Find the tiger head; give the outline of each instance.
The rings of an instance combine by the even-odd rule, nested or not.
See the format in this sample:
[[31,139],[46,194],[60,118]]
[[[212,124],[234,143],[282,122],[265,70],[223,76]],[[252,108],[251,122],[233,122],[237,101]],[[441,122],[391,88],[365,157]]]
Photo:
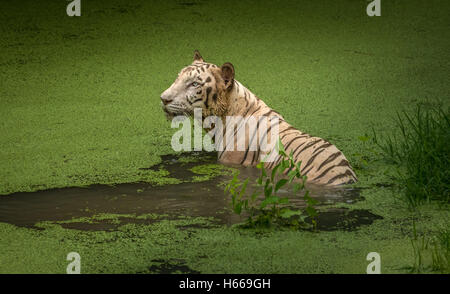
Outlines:
[[193,116],[195,108],[201,108],[203,117],[211,115],[221,116],[224,115],[228,107],[228,97],[234,84],[234,66],[230,63],[226,63],[220,67],[210,63],[205,62],[198,51],[195,51],[193,63],[180,71],[177,78],[170,87],[161,94],[161,105],[168,119],[172,118],[179,115]]

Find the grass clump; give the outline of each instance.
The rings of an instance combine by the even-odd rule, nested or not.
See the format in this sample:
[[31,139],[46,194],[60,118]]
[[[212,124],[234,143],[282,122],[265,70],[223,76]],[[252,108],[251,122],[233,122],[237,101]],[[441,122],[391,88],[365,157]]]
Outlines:
[[375,142],[381,149],[385,156],[399,166],[398,180],[400,185],[404,188],[405,195],[408,202],[412,207],[416,207],[421,204],[432,200],[436,200],[444,203],[448,203],[450,198],[450,190],[449,192],[450,180],[449,168],[450,160],[450,150],[449,146],[450,138],[450,130],[449,111],[440,104],[433,106],[422,104],[418,104],[414,112],[410,113],[406,111],[398,112],[395,122],[396,132],[389,135],[382,139],[378,138],[374,131],[374,138]]
[[414,264],[410,269],[412,273],[422,273],[428,271],[449,274],[450,272],[450,231],[448,228],[439,230],[434,236],[426,237],[425,235],[419,236],[417,232],[415,222],[413,224],[413,238],[411,239],[414,255]]
[[[382,139],[377,137],[374,131],[374,140],[381,150],[383,155],[398,166],[396,180],[403,189],[406,201],[415,212],[420,205],[436,201],[446,206],[449,202],[450,198],[449,188],[450,184],[449,164],[450,150],[448,143],[450,142],[450,128],[449,111],[443,107],[441,103],[432,105],[428,104],[420,104],[416,105],[414,112],[403,111],[398,113],[395,122],[396,132],[386,136]],[[411,267],[411,272],[420,273],[427,271],[445,273],[450,273],[450,229],[440,229],[431,236],[418,235],[415,222],[413,222],[413,235],[411,242],[414,255],[414,263]]]
[[440,231],[437,237],[432,250],[432,262],[433,270],[438,271],[445,273],[450,274],[450,229],[447,229]]

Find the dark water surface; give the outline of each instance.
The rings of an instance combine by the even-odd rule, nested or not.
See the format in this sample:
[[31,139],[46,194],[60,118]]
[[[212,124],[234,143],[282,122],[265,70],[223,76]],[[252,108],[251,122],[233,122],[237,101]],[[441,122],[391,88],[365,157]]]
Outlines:
[[[182,216],[190,216],[213,217],[221,224],[233,224],[244,220],[232,213],[229,208],[230,197],[223,193],[223,185],[218,184],[228,180],[232,177],[221,175],[210,180],[201,182],[190,182],[161,186],[153,186],[147,183],[139,183],[119,184],[114,186],[104,185],[94,185],[84,188],[71,188],[53,189],[34,192],[16,193],[0,197],[0,221],[24,227],[32,227],[40,221],[62,221],[80,217],[88,217],[101,213],[124,214],[134,214],[138,215],[152,213],[169,215],[168,218],[176,218]],[[349,212],[345,209],[333,209],[320,214],[318,218],[318,228],[322,230],[345,229],[352,229],[362,224],[370,224],[375,219],[379,217],[367,211],[353,211]],[[216,163],[216,155],[201,153],[191,153],[189,158],[196,157],[195,162],[185,163],[179,159],[187,155],[171,156],[163,156],[162,163],[151,168],[156,170],[163,168],[169,171],[171,177],[189,181],[195,174],[189,169],[197,165],[212,163]],[[359,190],[351,188],[327,189],[320,187],[309,186],[310,194],[322,204],[345,202],[349,203],[360,200]],[[66,228],[101,230],[114,229],[114,225],[103,222],[90,224],[82,223],[63,224]],[[290,205],[299,208],[306,207],[301,195],[294,196],[289,190],[279,190],[279,197],[290,197]],[[259,171],[255,168],[240,168],[240,178],[250,177],[253,184],[259,175]],[[139,222],[131,218],[124,221]]]

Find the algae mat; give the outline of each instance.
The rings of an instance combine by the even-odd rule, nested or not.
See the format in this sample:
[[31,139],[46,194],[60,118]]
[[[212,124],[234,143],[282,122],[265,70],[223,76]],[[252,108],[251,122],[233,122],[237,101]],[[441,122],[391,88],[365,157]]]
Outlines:
[[[253,273],[365,273],[368,252],[380,252],[383,272],[408,272],[415,261],[411,243],[413,217],[421,234],[430,234],[449,224],[448,210],[431,205],[423,208],[419,216],[411,215],[391,179],[392,169],[375,151],[371,141],[366,139],[373,127],[381,131],[392,129],[392,116],[418,102],[432,103],[437,98],[449,104],[449,1],[383,1],[382,16],[370,18],[365,14],[366,1],[82,1],[82,17],[66,16],[66,1],[34,1],[0,2],[0,194],[5,196],[4,214],[0,218],[0,272],[65,272],[67,253],[74,251],[82,255],[82,272],[136,273],[145,272]],[[56,202],[52,209],[65,202],[63,193],[42,204],[44,218],[34,218],[32,204],[40,200],[26,201],[20,217],[20,200],[29,198],[16,193],[67,187],[142,183],[136,188],[136,201],[143,195],[137,189],[191,185],[164,168],[152,168],[165,161],[163,155],[173,153],[169,144],[173,131],[161,111],[159,96],[168,87],[181,67],[191,62],[193,49],[199,49],[206,60],[218,64],[228,61],[234,64],[238,80],[299,129],[335,143],[348,156],[360,179],[360,197],[350,204],[344,200],[331,203],[324,229],[318,232],[241,230],[232,224],[219,207],[227,208],[227,199],[206,196],[206,216],[182,210],[169,216],[129,205],[130,210],[113,213],[116,202],[127,203],[121,193],[100,201],[86,198],[60,216],[48,207],[52,200]],[[200,174],[187,180],[194,186],[220,190],[218,174]]]

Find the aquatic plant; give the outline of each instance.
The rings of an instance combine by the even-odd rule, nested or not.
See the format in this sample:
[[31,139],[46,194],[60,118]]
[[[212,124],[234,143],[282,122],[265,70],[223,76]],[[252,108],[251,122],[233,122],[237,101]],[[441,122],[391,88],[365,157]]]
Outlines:
[[419,236],[416,229],[416,224],[413,220],[413,236],[411,239],[411,244],[413,248],[414,256],[414,263],[411,267],[411,273],[420,273],[428,271],[450,274],[450,231],[448,228],[439,230],[436,235],[427,238],[425,235]]
[[441,230],[435,239],[433,243],[432,254],[432,268],[434,271],[438,271],[442,273],[450,274],[450,229],[444,229],[446,230]]
[[[246,221],[246,225],[250,227],[269,227],[275,224],[297,228],[300,226],[307,226],[304,220],[309,216],[312,222],[313,229],[315,230],[317,226],[316,215],[317,217],[317,211],[314,207],[318,202],[309,195],[309,191],[305,187],[307,176],[301,175],[300,168],[301,162],[295,163],[292,152],[288,155],[284,149],[283,145],[279,139],[277,145],[278,151],[282,158],[281,160],[270,172],[265,170],[263,161],[257,164],[257,168],[261,170],[261,174],[256,181],[257,190],[252,192],[250,196],[246,196],[246,191],[249,180],[248,178],[242,181],[238,178],[239,172],[235,173],[233,179],[225,186],[225,192],[231,195],[231,207],[234,213],[240,215],[245,210],[249,215]],[[292,190],[294,194],[300,191],[304,191],[303,198],[306,204],[305,215],[300,210],[289,207],[289,198],[278,196],[278,191],[286,185],[292,185]],[[284,174],[285,170],[289,170],[288,174]],[[263,200],[257,201],[259,197]]]
[[415,112],[411,113],[404,111],[398,113],[395,121],[396,131],[381,138],[374,132],[374,141],[379,147],[386,158],[398,166],[397,180],[400,186],[404,189],[404,193],[408,202],[412,207],[416,207],[421,204],[433,200],[437,200],[443,203],[448,203],[450,199],[450,169],[448,168],[450,164],[450,130],[449,109],[445,110],[441,103],[433,105],[417,104]]

